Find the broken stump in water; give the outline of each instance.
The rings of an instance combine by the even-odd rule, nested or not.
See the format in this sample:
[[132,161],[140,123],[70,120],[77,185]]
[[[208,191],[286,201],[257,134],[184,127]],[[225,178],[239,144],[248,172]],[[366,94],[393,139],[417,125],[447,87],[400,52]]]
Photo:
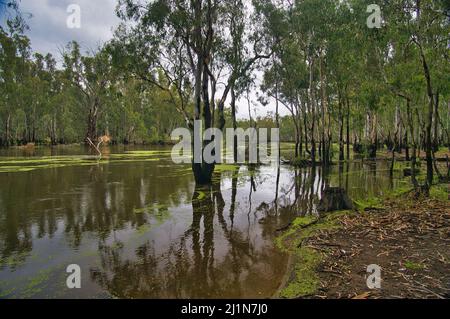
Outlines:
[[350,210],[354,208],[353,204],[348,195],[345,189],[339,188],[327,188],[323,193],[322,199],[320,201],[317,208],[319,213],[324,213],[342,210]]
[[[413,173],[413,172],[412,168],[405,168],[403,172],[405,178],[406,177],[411,177]],[[420,169],[416,168],[415,171],[414,169],[415,175],[419,175],[420,173]]]

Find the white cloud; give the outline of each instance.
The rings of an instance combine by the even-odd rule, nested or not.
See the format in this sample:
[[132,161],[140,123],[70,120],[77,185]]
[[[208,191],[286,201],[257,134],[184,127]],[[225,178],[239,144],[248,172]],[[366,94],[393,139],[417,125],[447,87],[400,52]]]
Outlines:
[[[22,0],[21,5],[22,12],[32,14],[32,18],[27,21],[31,29],[27,33],[31,40],[33,50],[38,52],[45,53],[49,52],[59,59],[59,50],[65,46],[69,41],[75,40],[80,43],[83,49],[88,50],[95,49],[96,47],[112,38],[114,30],[120,22],[115,13],[115,8],[118,0],[99,0],[95,1],[89,0]],[[70,13],[67,13],[67,9],[70,4],[75,4],[80,6],[81,10],[81,29],[71,29],[67,27],[67,19]]]

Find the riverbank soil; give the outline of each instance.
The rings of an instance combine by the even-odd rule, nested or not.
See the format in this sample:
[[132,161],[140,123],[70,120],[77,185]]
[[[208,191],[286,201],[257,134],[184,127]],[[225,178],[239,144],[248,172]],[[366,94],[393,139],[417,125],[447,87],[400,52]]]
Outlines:
[[[295,242],[296,249],[309,252],[315,256],[313,279],[308,278],[307,286],[311,288],[311,281],[315,289],[297,289],[298,295],[288,295],[294,291],[288,287],[303,287],[302,278],[297,277],[297,282],[289,282],[280,296],[295,298],[354,298],[358,299],[381,298],[450,298],[450,206],[445,194],[439,198],[413,200],[406,194],[399,197],[384,200],[375,205],[365,207],[358,212],[341,213],[335,218],[328,218],[323,225],[329,225],[320,227],[314,224],[316,230],[312,230],[299,242]],[[368,265],[377,265],[381,267],[381,289],[371,290],[367,287]],[[305,234],[307,227],[301,227],[283,238],[284,241],[293,236],[299,239],[299,233]],[[294,268],[301,269],[297,263]]]

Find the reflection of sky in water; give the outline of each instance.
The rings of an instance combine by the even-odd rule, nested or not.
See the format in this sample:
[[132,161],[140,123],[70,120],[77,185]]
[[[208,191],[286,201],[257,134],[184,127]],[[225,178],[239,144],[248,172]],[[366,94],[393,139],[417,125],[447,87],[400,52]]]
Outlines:
[[[212,190],[196,189],[189,166],[171,164],[170,154],[158,155],[159,161],[121,162],[117,160],[110,163],[85,167],[77,166],[53,169],[42,169],[24,173],[0,174],[0,206],[0,297],[22,296],[55,297],[98,297],[105,296],[136,297],[270,297],[284,274],[287,260],[273,245],[275,230],[285,225],[296,216],[314,212],[324,187],[347,187],[352,198],[362,198],[389,188],[391,183],[382,167],[378,167],[378,173],[373,167],[357,164],[339,174],[336,166],[325,180],[319,168],[313,177],[310,170],[295,170],[286,166],[281,167],[277,194],[277,166],[242,167],[238,171],[224,171],[220,182]],[[79,264],[83,270],[82,290],[70,291],[64,287],[65,267],[71,263]]]

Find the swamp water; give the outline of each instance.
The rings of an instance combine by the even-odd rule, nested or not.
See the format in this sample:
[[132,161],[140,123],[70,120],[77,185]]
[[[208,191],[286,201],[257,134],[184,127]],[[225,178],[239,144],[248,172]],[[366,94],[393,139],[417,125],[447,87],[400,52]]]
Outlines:
[[[403,182],[389,177],[388,163],[365,164],[359,162],[332,167],[327,175],[318,168],[313,174],[310,169],[296,169],[286,166],[248,166],[220,165],[216,170],[214,187],[196,189],[190,166],[173,164],[170,155],[170,148],[109,147],[103,160],[99,162],[78,154],[89,154],[83,147],[59,147],[54,149],[39,148],[31,153],[17,149],[0,151],[0,298],[267,298],[272,296],[281,284],[287,270],[288,256],[275,247],[274,240],[278,229],[286,225],[299,215],[314,214],[324,188],[329,187],[344,187],[352,199],[364,199],[390,191]],[[74,263],[81,267],[81,289],[68,289],[66,285],[66,267]]]

